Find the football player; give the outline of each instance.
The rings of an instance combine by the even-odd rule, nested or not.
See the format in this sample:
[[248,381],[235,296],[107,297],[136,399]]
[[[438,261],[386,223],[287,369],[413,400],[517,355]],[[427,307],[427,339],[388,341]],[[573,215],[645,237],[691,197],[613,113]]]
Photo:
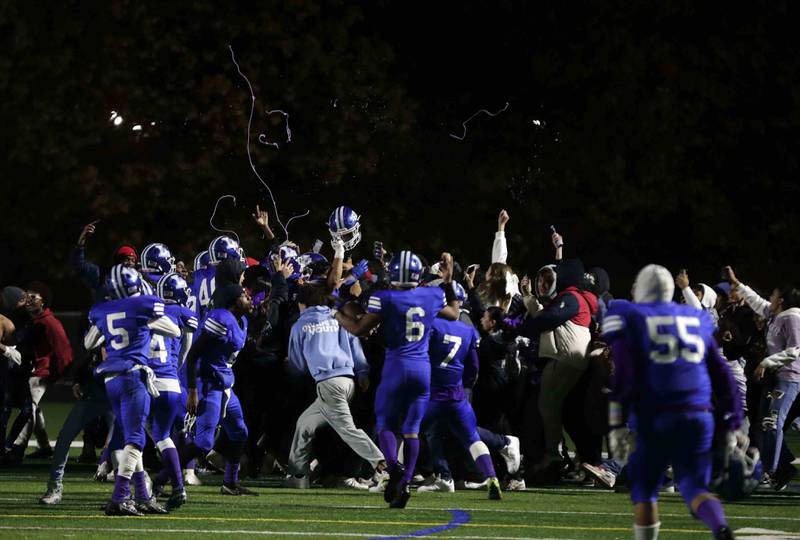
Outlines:
[[186,405],[188,413],[196,416],[194,441],[186,445],[181,451],[181,460],[184,464],[213,449],[216,426],[221,425],[228,438],[225,472],[221,493],[225,495],[259,495],[240,485],[238,479],[239,467],[242,450],[248,436],[248,431],[243,419],[242,410],[237,396],[233,391],[234,376],[232,367],[247,338],[247,316],[252,310],[252,302],[247,293],[240,285],[230,284],[216,290],[216,307],[209,311],[197,338],[188,353],[186,363],[188,396]]
[[[489,499],[498,500],[502,499],[500,487],[489,450],[479,436],[475,414],[467,398],[463,380],[473,380],[477,377],[478,365],[477,345],[479,338],[474,328],[462,322],[436,319],[432,323],[430,342],[431,380],[430,400],[424,422],[434,440],[451,431],[473,458],[480,473],[487,482]],[[435,444],[432,440],[428,444]]]
[[155,374],[155,385],[160,395],[152,400],[151,413],[151,435],[162,457],[164,467],[154,483],[154,493],[161,493],[163,484],[169,479],[173,489],[166,506],[169,511],[180,506],[186,502],[186,498],[178,453],[170,434],[176,418],[185,407],[185,398],[179,382],[178,370],[190,348],[192,337],[197,328],[197,320],[194,312],[185,307],[189,294],[189,289],[185,280],[176,273],[172,272],[163,275],[156,285],[156,292],[165,303],[165,315],[181,329],[181,338],[166,338],[156,334],[151,338],[150,367]]
[[208,252],[209,259],[206,267],[201,269],[194,269],[192,288],[196,295],[196,311],[198,320],[203,320],[211,302],[212,296],[216,288],[215,274],[217,264],[221,261],[229,258],[244,259],[244,254],[237,241],[230,237],[224,235],[213,239],[209,245]]
[[141,274],[153,284],[157,282],[159,278],[167,273],[175,271],[175,260],[171,253],[170,249],[164,244],[160,243],[153,243],[148,245],[142,250],[141,257]]
[[725,450],[731,453],[737,446],[737,430],[743,421],[737,387],[714,338],[714,326],[708,314],[689,306],[673,303],[674,281],[668,270],[658,265],[648,265],[638,273],[633,288],[634,303],[613,301],[603,322],[603,338],[611,345],[615,377],[609,404],[610,448],[615,457],[624,460],[630,451],[629,434],[624,426],[627,418],[636,438],[635,452],[630,456],[629,471],[632,484],[631,497],[635,507],[634,536],[637,540],[657,538],[660,525],[657,504],[658,491],[666,467],[671,464],[681,493],[692,515],[703,522],[718,539],[733,538],[720,502],[708,489],[712,462],[711,447],[716,417],[726,431]]
[[[409,486],[419,452],[419,430],[430,396],[430,360],[428,349],[432,323],[438,315],[453,321],[459,317],[459,310],[452,284],[453,257],[446,253],[442,257],[443,290],[437,287],[417,287],[423,268],[420,259],[410,251],[401,251],[390,261],[389,272],[392,288],[375,292],[369,299],[367,313],[357,321],[337,312],[335,317],[346,330],[358,336],[366,335],[382,321],[386,343],[386,352],[381,381],[377,389],[375,407],[380,448],[385,457],[391,475],[383,496],[392,508],[404,508],[410,497]],[[401,429],[404,442],[404,466],[398,463],[395,430]]]
[[114,492],[106,508],[107,515],[143,515],[142,511],[164,513],[155,502],[138,507],[130,499],[130,483],[133,476],[138,497],[144,495],[147,491],[141,456],[145,441],[145,423],[150,407],[150,396],[159,395],[153,383],[154,375],[148,366],[151,332],[171,338],[180,336],[180,329],[166,316],[163,302],[155,297],[141,294],[141,278],[137,271],[123,265],[113,266],[105,283],[111,300],[93,306],[89,314],[91,326],[84,338],[85,349],[90,350],[105,344],[106,358],[95,371],[104,376],[108,395],[124,440],[124,446],[115,480]]

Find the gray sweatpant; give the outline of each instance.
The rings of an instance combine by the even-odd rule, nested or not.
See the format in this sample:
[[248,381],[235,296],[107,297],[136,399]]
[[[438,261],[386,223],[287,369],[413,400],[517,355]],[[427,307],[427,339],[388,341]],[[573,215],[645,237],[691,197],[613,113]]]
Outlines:
[[355,381],[348,377],[335,377],[316,384],[317,399],[301,414],[297,421],[289,457],[288,472],[297,475],[308,475],[312,443],[317,428],[329,424],[349,447],[374,467],[385,458],[379,449],[363,430],[356,428],[349,407],[349,403],[355,393]]

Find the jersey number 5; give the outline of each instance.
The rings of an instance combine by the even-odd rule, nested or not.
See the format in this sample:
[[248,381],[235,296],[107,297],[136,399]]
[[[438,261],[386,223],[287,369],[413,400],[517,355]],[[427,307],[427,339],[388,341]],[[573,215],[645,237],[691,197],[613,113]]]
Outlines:
[[[701,363],[705,354],[705,344],[701,336],[689,332],[689,328],[700,328],[700,322],[697,317],[677,316],[656,316],[646,318],[649,337],[653,344],[661,346],[661,350],[651,350],[650,355],[651,360],[658,364],[669,364],[675,362],[679,356],[690,363]],[[677,337],[672,330],[673,326],[677,331]]]
[[425,310],[419,307],[413,307],[407,310],[405,320],[406,318],[406,328],[405,337],[408,342],[415,342],[420,341],[423,337],[425,329],[424,323],[418,320],[414,320],[415,315],[420,318],[425,316]]
[[126,318],[125,312],[117,312],[106,315],[106,325],[109,331],[114,337],[110,344],[114,350],[119,350],[128,346],[130,342],[128,333],[126,329],[121,327],[114,328],[115,321],[122,320]]

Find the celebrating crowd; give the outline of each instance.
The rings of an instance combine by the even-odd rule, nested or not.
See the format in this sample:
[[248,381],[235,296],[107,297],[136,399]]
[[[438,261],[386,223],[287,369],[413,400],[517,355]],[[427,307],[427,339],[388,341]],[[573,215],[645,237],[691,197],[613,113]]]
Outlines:
[[[187,502],[186,484],[201,483],[199,470],[219,470],[224,495],[258,495],[238,478],[280,472],[286,487],[305,489],[316,483],[382,492],[390,507],[405,508],[415,486],[419,492],[485,489],[490,499],[502,499],[502,492],[569,481],[599,488],[633,489],[639,533],[654,539],[653,495],[639,497],[637,459],[628,460],[631,432],[654,438],[641,419],[664,411],[647,409],[640,391],[649,384],[637,369],[639,343],[622,348],[618,334],[636,330],[657,347],[648,357],[658,366],[702,366],[703,375],[691,375],[692,381],[710,381],[707,389],[677,385],[662,397],[670,405],[679,393],[714,397],[677,403],[685,419],[696,413],[715,417],[704,451],[714,460],[711,484],[723,497],[743,497],[757,488],[783,490],[797,473],[783,436],[797,415],[792,407],[800,388],[800,291],[784,284],[760,294],[727,267],[722,283],[694,283],[683,269],[672,274],[657,266],[643,268],[632,290],[633,303],[612,298],[608,272],[571,256],[563,238],[552,228],[554,257],[530,276],[511,265],[505,235],[509,214],[501,210],[488,264],[462,265],[446,252],[429,258],[400,249],[391,254],[379,241],[367,247],[361,242],[360,217],[350,207],[336,207],[329,220],[332,257],[275,239],[266,213],[257,207],[252,219],[270,242],[247,257],[235,237],[219,236],[188,265],[163,244],[118,247],[107,269],[90,261],[85,251],[96,224],[87,224],[73,250],[70,264],[94,295],[80,349],[74,353],[63,327],[51,310],[53,299],[45,283],[2,289],[0,387],[5,467],[29,458],[52,458],[51,476],[42,504],[59,504],[71,441],[84,431],[82,460],[95,461],[94,448],[100,449],[97,479],[114,479],[114,490],[105,512],[119,516],[169,512]],[[679,455],[670,455],[655,469],[655,491],[679,487],[693,513],[717,533],[726,525],[706,489],[710,478],[690,482]],[[60,379],[71,381],[75,402],[52,449],[46,433],[42,402],[49,385]],[[630,305],[681,302],[680,310],[638,319]],[[720,454],[711,456],[711,435],[722,441]],[[32,436],[39,448],[25,457]]]

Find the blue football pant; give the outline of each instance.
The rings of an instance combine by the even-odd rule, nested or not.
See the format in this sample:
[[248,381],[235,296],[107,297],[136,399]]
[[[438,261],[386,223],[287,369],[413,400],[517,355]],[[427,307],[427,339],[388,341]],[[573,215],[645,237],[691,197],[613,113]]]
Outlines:
[[377,431],[396,431],[400,429],[403,434],[419,434],[420,426],[429,402],[430,390],[430,364],[426,362],[410,362],[406,364],[399,362],[384,363],[381,381],[376,391],[375,403],[376,425]]
[[712,461],[711,446],[714,428],[713,416],[711,412],[674,412],[646,418],[637,418],[636,449],[630,459],[628,467],[632,485],[631,498],[634,503],[656,502],[658,498],[658,490],[661,485],[664,472],[669,464],[673,466],[674,478],[687,505],[699,494],[708,492]]
[[[161,391],[158,397],[152,399],[150,415],[151,429],[151,434],[153,441],[157,443],[171,437],[171,432],[174,425],[175,421],[181,410],[182,394],[175,392]],[[185,398],[183,401],[185,410]]]
[[204,387],[197,409],[195,428],[196,432],[194,442],[197,447],[207,452],[213,448],[216,428],[220,424],[231,442],[243,442],[247,440],[248,431],[244,421],[241,406],[237,396],[232,389],[223,390]]
[[106,381],[106,387],[109,400],[116,419],[116,426],[121,427],[122,445],[132,445],[142,450],[145,444],[145,423],[149,414],[151,398],[142,379],[144,371],[134,371],[121,373]]

